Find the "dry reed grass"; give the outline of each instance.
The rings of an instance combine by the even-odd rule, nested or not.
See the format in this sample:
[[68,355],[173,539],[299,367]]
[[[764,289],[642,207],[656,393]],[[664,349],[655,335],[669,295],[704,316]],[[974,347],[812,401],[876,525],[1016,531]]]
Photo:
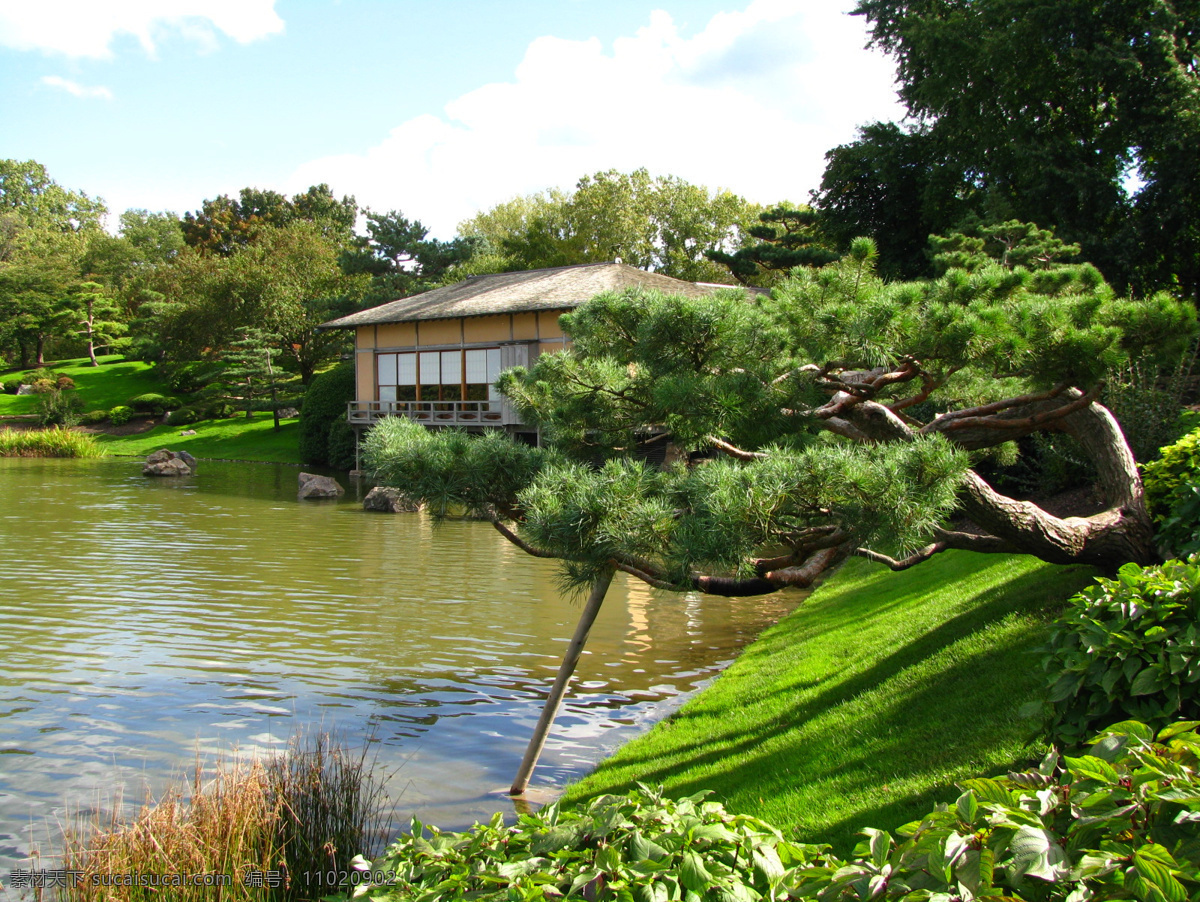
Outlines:
[[143,805],[135,817],[123,821],[116,812],[105,822],[74,823],[62,832],[61,867],[72,879],[55,891],[62,902],[193,902],[313,901],[336,890],[336,876],[349,870],[353,855],[372,855],[382,846],[389,813],[383,786],[365,752],[350,752],[326,733],[294,738],[285,753],[247,763],[238,759],[219,763],[209,779],[199,763],[190,779]]

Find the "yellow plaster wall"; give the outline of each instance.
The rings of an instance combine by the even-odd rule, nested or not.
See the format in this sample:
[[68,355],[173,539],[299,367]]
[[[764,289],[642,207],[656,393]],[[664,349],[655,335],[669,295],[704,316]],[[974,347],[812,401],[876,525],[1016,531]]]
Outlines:
[[561,338],[563,333],[558,323],[558,318],[563,311],[538,312],[538,337],[543,340],[557,338]]
[[416,344],[416,329],[414,323],[391,323],[378,325],[377,348],[392,348],[411,347]]
[[465,318],[463,322],[464,338],[466,343],[501,342],[507,342],[511,338],[509,314],[495,315]]
[[564,350],[565,346],[561,340],[555,341],[543,341],[538,346],[538,353],[544,354],[547,353],[556,353]]
[[359,351],[356,355],[356,400],[376,400],[374,351]]
[[374,347],[374,326],[359,326],[356,330],[356,349],[366,349]]
[[537,313],[512,314],[512,334],[514,340],[532,340],[538,337]]
[[425,347],[437,345],[460,345],[462,332],[461,320],[455,319],[453,320],[429,320],[420,322],[417,334],[419,338],[419,345]]

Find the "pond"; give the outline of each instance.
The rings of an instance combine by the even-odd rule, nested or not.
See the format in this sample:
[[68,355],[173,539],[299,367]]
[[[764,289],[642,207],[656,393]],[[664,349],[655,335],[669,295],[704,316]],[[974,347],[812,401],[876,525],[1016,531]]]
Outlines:
[[[370,740],[394,802],[397,827],[414,815],[451,830],[514,808],[502,791],[510,784],[580,610],[580,601],[559,596],[554,563],[525,556],[483,523],[454,521],[436,525],[424,514],[376,515],[361,511],[362,485],[337,502],[296,502],[296,467],[203,461],[192,479],[142,478],[140,461],[0,460],[0,874],[26,865],[31,842],[42,842],[67,813],[100,809],[160,792],[197,762],[280,747],[299,729],[332,730],[353,747]],[[801,596],[787,593],[751,600],[657,593],[617,575],[532,783],[542,796],[585,774],[603,755],[653,721],[711,677],[764,627],[786,613]]]

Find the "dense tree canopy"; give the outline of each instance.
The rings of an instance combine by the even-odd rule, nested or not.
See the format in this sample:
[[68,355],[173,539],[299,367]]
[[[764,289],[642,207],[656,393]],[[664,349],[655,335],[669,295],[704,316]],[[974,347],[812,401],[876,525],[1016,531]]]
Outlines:
[[[860,0],[856,12],[869,20],[873,42],[897,59],[901,95],[916,123],[907,131],[879,124],[863,130],[857,142],[833,150],[817,202],[840,240],[867,233],[879,241],[888,271],[902,273],[927,234],[950,230],[968,213],[990,222],[1016,218],[1054,228],[1121,287],[1179,288],[1195,297],[1200,289],[1200,236],[1196,223],[1200,186],[1200,87],[1200,6],[1193,0],[1137,0],[1099,5],[1083,0]],[[906,215],[920,223],[907,227],[896,219]]]
[[646,169],[626,173],[609,170],[581,178],[572,192],[551,191],[514,199],[469,219],[458,227],[462,236],[482,238],[491,254],[487,261],[498,270],[519,270],[597,262],[619,259],[639,268],[690,281],[729,281],[728,271],[706,258],[707,249],[736,250],[748,240],[746,232],[756,221],[760,208],[727,191],[713,192],[673,176],[652,177]]

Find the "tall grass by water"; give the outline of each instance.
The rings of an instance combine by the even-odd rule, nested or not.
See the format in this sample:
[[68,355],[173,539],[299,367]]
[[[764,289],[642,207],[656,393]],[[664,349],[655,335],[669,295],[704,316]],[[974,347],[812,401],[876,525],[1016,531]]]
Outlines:
[[147,803],[129,820],[115,813],[107,820],[76,823],[63,830],[62,866],[75,880],[57,891],[62,902],[132,902],[168,898],[176,902],[220,899],[224,902],[298,901],[319,899],[337,888],[338,875],[346,873],[355,854],[372,855],[384,846],[390,814],[381,778],[366,751],[350,751],[326,733],[292,739],[287,751],[264,760],[228,759],[208,772],[198,763],[192,777]]
[[105,452],[96,442],[92,436],[55,427],[42,430],[24,430],[0,429],[0,457],[98,458],[105,456]]

